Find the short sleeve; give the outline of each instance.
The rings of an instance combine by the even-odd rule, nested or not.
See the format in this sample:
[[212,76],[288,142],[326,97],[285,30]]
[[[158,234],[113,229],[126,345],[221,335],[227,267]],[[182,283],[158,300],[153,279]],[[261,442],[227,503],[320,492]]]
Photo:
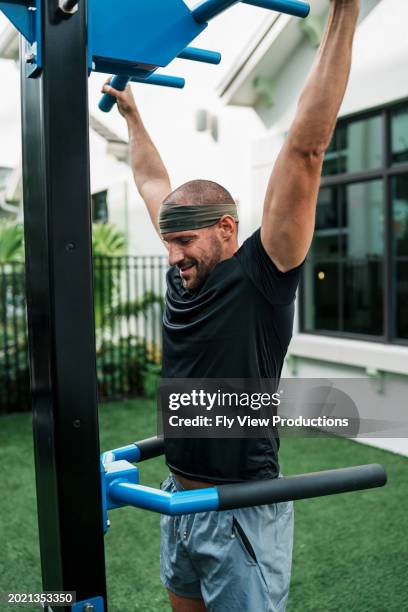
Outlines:
[[242,245],[235,255],[241,265],[244,272],[269,302],[278,305],[287,305],[294,301],[301,274],[305,261],[298,266],[286,272],[280,271],[275,265],[264,248],[261,241],[260,229],[258,229]]

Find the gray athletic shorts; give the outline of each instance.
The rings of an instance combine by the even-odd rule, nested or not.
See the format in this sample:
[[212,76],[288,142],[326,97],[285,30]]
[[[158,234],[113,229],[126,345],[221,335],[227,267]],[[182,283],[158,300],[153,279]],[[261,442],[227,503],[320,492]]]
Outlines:
[[[161,579],[166,588],[181,597],[203,599],[208,612],[283,612],[286,607],[290,583],[293,537],[293,502],[275,504],[218,512],[214,511],[173,517],[161,514],[161,550],[160,555]],[[183,489],[171,474],[161,485],[161,489],[169,492]]]

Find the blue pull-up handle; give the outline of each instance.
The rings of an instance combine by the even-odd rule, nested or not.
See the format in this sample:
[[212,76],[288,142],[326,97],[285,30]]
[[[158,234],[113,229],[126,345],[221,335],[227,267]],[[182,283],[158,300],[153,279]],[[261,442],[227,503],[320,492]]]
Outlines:
[[241,0],[243,3],[278,12],[301,18],[305,18],[309,15],[310,9],[310,3],[299,0]]
[[[104,112],[108,112],[112,109],[116,102],[116,98],[110,94],[104,93],[98,105],[99,109]],[[123,91],[126,87],[130,80],[130,77],[124,76],[113,76],[109,84],[116,90]]]
[[[185,85],[185,79],[169,75],[164,75],[152,74],[145,78],[134,77],[116,76],[113,77],[110,84],[114,88],[120,91],[124,90],[129,82],[134,82],[168,87],[182,89]],[[116,102],[116,98],[110,94],[104,93],[99,103],[99,109],[105,112],[109,112]]]
[[[154,73],[149,76],[144,78],[123,76],[113,76],[110,85],[119,91],[123,91],[130,81],[135,82],[162,86],[181,89],[185,86],[185,79],[169,75],[159,75]],[[221,55],[219,52],[193,47],[187,47],[176,57],[183,59],[213,64],[219,64],[221,60]],[[116,98],[110,94],[104,93],[98,105],[100,110],[104,112],[109,112],[116,102]]]
[[[207,488],[171,493],[143,486],[131,481],[126,473],[115,472],[106,487],[108,507],[126,504],[170,515],[183,514],[213,510],[222,510],[317,497],[385,486],[388,477],[383,466],[376,464],[370,464],[273,479],[215,486]],[[153,437],[106,452],[102,456],[103,469],[108,470],[120,461],[135,463],[160,456],[164,453],[164,439],[157,437]]]
[[127,481],[119,473],[117,478],[113,477],[106,487],[108,509],[120,505],[129,505],[169,515],[176,515],[218,510],[218,511],[331,495],[385,486],[388,477],[383,466],[376,464],[367,465],[336,469],[313,473],[258,481],[251,481],[243,483],[220,485],[206,488],[170,493]]
[[146,78],[132,77],[130,80],[133,82],[149,84],[181,89],[185,87],[185,78],[177,77],[169,75],[163,75],[153,74]]
[[116,461],[121,461],[125,460],[131,463],[142,461],[160,456],[164,454],[164,439],[155,436],[121,447],[103,453],[101,460],[103,465],[108,465]]
[[177,57],[181,59],[185,59],[190,60],[212,64],[219,64],[221,61],[221,54],[218,52],[198,48],[194,47],[186,47]]
[[[283,13],[302,18],[307,17],[310,11],[310,7],[308,3],[300,0],[241,0],[243,3]],[[194,18],[198,23],[202,24],[207,22],[231,6],[237,3],[237,0],[205,0],[192,10],[192,14]]]

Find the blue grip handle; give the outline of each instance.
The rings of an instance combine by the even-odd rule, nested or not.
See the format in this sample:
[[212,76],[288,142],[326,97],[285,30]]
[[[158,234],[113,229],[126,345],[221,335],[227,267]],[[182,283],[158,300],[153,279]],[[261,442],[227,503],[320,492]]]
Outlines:
[[[116,102],[116,98],[110,94],[104,93],[98,105],[99,109],[104,112],[108,112],[112,109]],[[115,89],[122,91],[125,89],[131,78],[124,76],[114,76],[111,80],[110,85]]]
[[219,64],[221,60],[221,53],[194,47],[186,47],[177,57],[181,59],[185,59],[207,63],[214,64]]
[[133,82],[144,84],[156,85],[181,89],[185,87],[185,82],[184,78],[167,75],[151,74],[151,75],[143,79],[135,77],[132,77],[131,80]]
[[[308,3],[301,0],[240,0],[244,3],[266,9],[280,12],[299,17],[305,17],[309,14],[310,7]],[[200,24],[204,23],[215,17],[230,7],[236,4],[238,0],[203,0],[200,4],[192,9],[192,16]]]
[[310,11],[310,4],[301,0],[241,0],[246,4],[252,5],[257,7],[279,12],[294,16],[303,18],[307,17]]

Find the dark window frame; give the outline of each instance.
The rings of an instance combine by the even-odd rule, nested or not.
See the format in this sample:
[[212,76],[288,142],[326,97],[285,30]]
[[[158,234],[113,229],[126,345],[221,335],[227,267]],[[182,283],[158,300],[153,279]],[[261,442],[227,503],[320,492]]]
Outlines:
[[[91,199],[92,221],[94,223],[100,223],[104,224],[109,222],[108,190],[109,189],[103,189],[91,194]],[[96,205],[100,206],[100,202],[98,202],[98,198],[102,199],[104,208],[106,212],[106,217],[98,218]]]
[[[408,97],[384,105],[373,107],[364,111],[352,113],[340,118],[337,122],[336,129],[340,126],[359,120],[364,120],[381,115],[383,136],[383,165],[377,169],[332,175],[322,176],[320,188],[354,184],[377,179],[382,181],[384,192],[384,255],[383,278],[384,293],[383,306],[384,335],[380,336],[339,331],[319,330],[307,330],[305,324],[305,271],[302,276],[299,288],[299,332],[317,336],[359,340],[378,343],[408,346],[408,339],[396,338],[395,315],[396,311],[394,302],[396,295],[393,285],[392,268],[392,206],[391,183],[393,177],[408,173],[408,162],[391,163],[391,118],[392,112],[408,105]],[[343,296],[339,295],[339,304]]]

